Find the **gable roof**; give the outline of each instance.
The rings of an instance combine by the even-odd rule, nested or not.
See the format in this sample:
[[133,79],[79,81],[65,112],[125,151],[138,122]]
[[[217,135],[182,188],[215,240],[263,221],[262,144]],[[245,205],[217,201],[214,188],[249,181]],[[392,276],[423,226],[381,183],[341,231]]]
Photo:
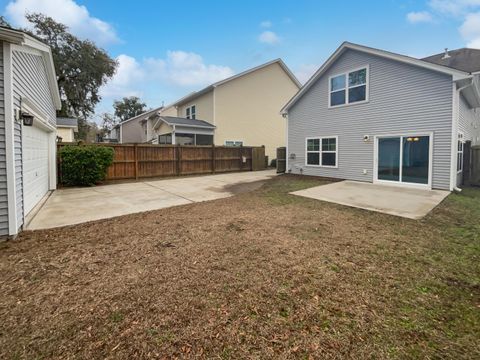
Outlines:
[[226,83],[254,72],[258,70],[262,69],[276,63],[283,69],[290,78],[297,86],[299,89],[301,86],[301,84],[295,76],[283,61],[282,59],[278,58],[258,66],[249,69],[220,81],[214,83],[198,91],[192,93],[178,100],[171,105],[177,106],[187,102],[198,97],[199,96],[209,92],[215,88]]
[[453,68],[458,70],[465,71],[471,73],[480,71],[480,49],[464,48],[453,50],[448,50],[449,57],[445,58],[445,52],[426,57],[421,60]]
[[160,116],[159,118],[163,121],[169,125],[176,125],[189,127],[193,127],[210,128],[214,130],[215,126],[206,121],[197,119],[190,119],[178,117],[164,116]]
[[140,119],[140,120],[145,118],[145,119],[149,116],[165,108],[162,106],[160,106],[160,107],[149,110],[138,115],[120,122],[118,125],[121,125],[134,120]]
[[345,51],[349,49],[358,51],[405,63],[450,75],[456,80],[462,79],[469,76],[469,72],[464,71],[445,66],[404,55],[365,46],[348,42],[343,42],[337,49],[314,74],[297,93],[289,101],[281,110],[281,114],[285,114],[328,69]]
[[14,44],[22,46],[26,46],[40,51],[45,61],[47,75],[49,87],[53,97],[54,104],[57,110],[61,110],[61,100],[57,80],[53,59],[50,47],[37,38],[23,31],[2,26],[0,29],[0,40],[2,40]]

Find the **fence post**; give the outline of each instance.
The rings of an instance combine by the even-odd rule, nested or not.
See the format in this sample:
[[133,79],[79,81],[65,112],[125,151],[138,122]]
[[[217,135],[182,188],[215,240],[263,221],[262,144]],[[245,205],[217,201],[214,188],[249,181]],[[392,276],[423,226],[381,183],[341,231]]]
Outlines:
[[134,162],[135,170],[135,180],[138,180],[138,147],[136,142],[134,145],[134,158],[135,164]]
[[254,169],[254,147],[252,147],[250,148],[251,152],[251,164],[250,171],[253,171]]
[[214,175],[215,171],[215,165],[216,167],[215,162],[216,164],[215,155],[215,146],[216,145],[212,144],[212,172]]
[[242,170],[243,168],[243,143],[239,148],[239,161],[240,165],[239,170]]
[[181,145],[176,145],[177,153],[177,165],[176,163],[177,171],[177,175],[180,175],[181,173]]

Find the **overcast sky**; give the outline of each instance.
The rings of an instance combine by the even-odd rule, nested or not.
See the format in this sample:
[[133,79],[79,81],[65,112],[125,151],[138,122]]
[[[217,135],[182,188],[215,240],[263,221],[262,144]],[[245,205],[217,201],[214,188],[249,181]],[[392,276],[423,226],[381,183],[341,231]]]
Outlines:
[[382,0],[364,1],[327,1],[287,0],[265,1],[256,0],[142,1],[19,0],[11,1],[0,0],[3,15],[15,26],[28,26],[24,18],[25,11],[44,13],[67,25],[76,36],[91,39],[117,59],[120,65],[116,75],[102,91],[103,99],[96,112],[112,112],[112,100],[131,95],[140,96],[150,107],[157,107],[216,81],[278,57],[282,58],[303,83],[344,40],[417,57],[421,57],[440,52],[446,47],[453,49],[467,46],[480,48],[480,0],[441,0],[419,1]]

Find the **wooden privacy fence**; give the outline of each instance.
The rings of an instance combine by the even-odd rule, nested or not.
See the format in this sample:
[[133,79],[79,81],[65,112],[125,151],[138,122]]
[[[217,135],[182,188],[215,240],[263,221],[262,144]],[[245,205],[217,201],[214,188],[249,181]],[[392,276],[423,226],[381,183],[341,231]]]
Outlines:
[[480,186],[480,146],[472,146],[471,149],[471,166],[470,181],[471,185],[473,185]]
[[[114,148],[114,161],[107,171],[106,180],[133,179],[153,177],[201,174],[208,174],[239,171],[253,171],[265,169],[265,147],[236,147],[214,146],[189,146],[167,145],[137,144],[89,144],[89,146],[105,146]],[[68,143],[59,143],[58,148],[69,145],[78,146],[84,146]],[[59,183],[61,183],[61,174],[59,170]]]

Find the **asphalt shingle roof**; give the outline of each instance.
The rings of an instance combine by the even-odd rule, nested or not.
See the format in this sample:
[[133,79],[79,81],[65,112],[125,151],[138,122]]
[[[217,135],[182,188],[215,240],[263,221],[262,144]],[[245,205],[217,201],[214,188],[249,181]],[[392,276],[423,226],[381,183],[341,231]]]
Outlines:
[[178,117],[165,116],[161,116],[161,118],[169,124],[175,125],[194,126],[206,127],[215,128],[215,126],[208,122],[203,120],[195,119],[190,119]]
[[64,126],[78,126],[78,122],[76,118],[69,118],[61,117],[57,117],[56,122],[57,125]]
[[470,73],[480,71],[480,50],[476,49],[468,48],[462,48],[455,50],[448,50],[448,55],[451,57],[444,59],[445,52],[438,54],[434,55],[423,58],[422,60],[439,65],[445,66]]

